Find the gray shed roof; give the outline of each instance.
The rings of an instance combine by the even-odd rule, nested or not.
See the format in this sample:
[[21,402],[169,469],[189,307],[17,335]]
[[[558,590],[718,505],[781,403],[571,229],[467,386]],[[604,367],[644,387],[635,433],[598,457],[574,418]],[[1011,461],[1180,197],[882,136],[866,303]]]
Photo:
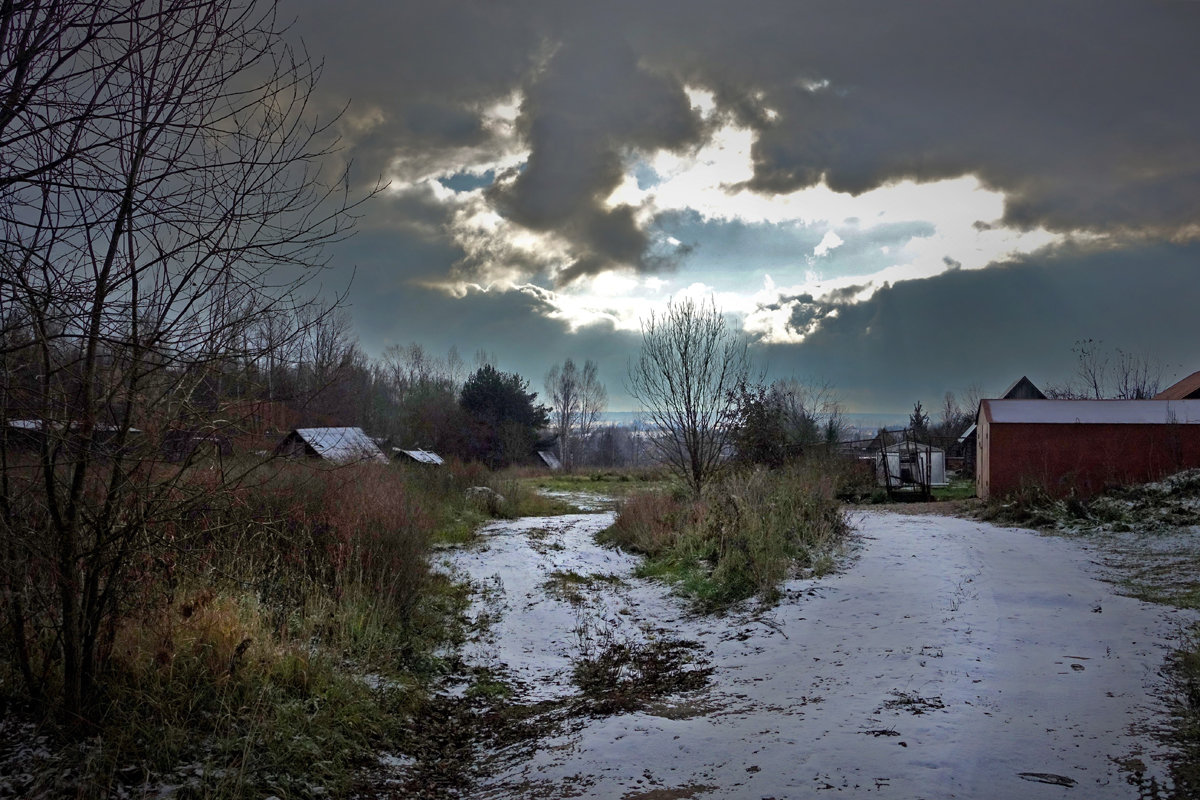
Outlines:
[[327,460],[342,463],[358,461],[375,461],[387,463],[387,458],[374,442],[359,427],[331,427],[329,428],[311,428],[295,429],[284,441],[297,437],[310,446],[318,455]]
[[886,452],[935,452],[939,453],[944,452],[942,448],[929,444],[912,441],[896,442],[884,448]]
[[404,455],[419,463],[435,465],[444,465],[444,461],[438,454],[420,449],[410,450],[406,450],[399,448],[392,448],[396,453]]

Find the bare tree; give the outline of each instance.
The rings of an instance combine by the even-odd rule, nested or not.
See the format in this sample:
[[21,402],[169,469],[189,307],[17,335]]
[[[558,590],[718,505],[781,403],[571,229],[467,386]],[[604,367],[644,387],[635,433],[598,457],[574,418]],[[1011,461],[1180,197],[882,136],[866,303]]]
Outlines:
[[702,303],[687,298],[670,304],[662,316],[652,315],[642,326],[642,347],[638,359],[629,365],[627,391],[644,407],[649,423],[656,429],[654,441],[661,459],[699,496],[705,486],[722,468],[736,413],[736,387],[750,376],[750,359],[746,343],[728,324],[712,302]]
[[1115,397],[1126,399],[1151,399],[1160,391],[1164,367],[1161,361],[1147,354],[1134,354],[1117,348],[1113,371],[1113,388]]
[[1104,346],[1102,341],[1088,338],[1076,341],[1072,349],[1076,356],[1076,367],[1074,379],[1051,387],[1046,392],[1049,397],[1060,399],[1151,399],[1159,392],[1165,367],[1160,360],[1148,354],[1137,354],[1117,348],[1111,351]]
[[551,421],[558,436],[559,456],[565,470],[570,471],[576,466],[577,457],[590,438],[594,426],[607,404],[607,391],[598,378],[596,363],[588,359],[581,372],[569,357],[562,366],[556,365],[547,373],[545,380],[546,394],[550,401]]
[[[37,434],[31,458],[0,457],[0,533],[4,550],[3,581],[10,638],[31,692],[59,684],[66,713],[85,714],[127,596],[130,570],[151,551],[166,524],[199,495],[183,477],[189,464],[163,465],[157,444],[172,431],[210,417],[237,365],[264,363],[304,330],[279,326],[277,317],[315,320],[309,282],[324,263],[321,246],[346,234],[353,217],[345,175],[324,181],[320,167],[331,144],[327,127],[310,123],[306,108],[320,67],[285,42],[274,3],[254,0],[50,0],[0,3],[0,164],[0,317],[20,327],[4,336],[21,360],[2,376],[3,419],[19,414]],[[30,638],[49,635],[57,642],[54,663],[31,664]]]

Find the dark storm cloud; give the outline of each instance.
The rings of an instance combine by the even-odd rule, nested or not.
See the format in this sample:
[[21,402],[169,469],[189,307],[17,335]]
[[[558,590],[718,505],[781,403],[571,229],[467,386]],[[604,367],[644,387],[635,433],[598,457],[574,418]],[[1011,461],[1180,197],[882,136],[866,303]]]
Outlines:
[[1008,224],[1180,235],[1200,220],[1200,104],[1200,75],[1193,46],[1200,29],[1200,3],[1024,2],[990,3],[762,2],[749,9],[730,0],[658,0],[646,3],[473,2],[332,4],[292,0],[309,47],[327,59],[322,91],[333,107],[353,97],[349,121],[370,114],[374,122],[345,130],[350,152],[368,175],[396,166],[402,175],[464,146],[486,146],[493,134],[480,125],[480,109],[520,89],[524,98],[518,123],[531,157],[516,179],[495,189],[493,199],[506,216],[523,226],[561,233],[574,244],[570,278],[618,265],[646,268],[647,239],[627,209],[607,209],[600,203],[618,183],[628,154],[696,145],[705,133],[682,90],[688,84],[714,90],[722,110],[755,129],[753,190],[782,193],[825,180],[832,188],[856,193],[906,178],[929,180],[972,173],[1008,194]]
[[[1200,351],[1190,337],[1179,334],[1194,316],[1195,293],[1190,290],[1200,258],[1200,245],[1158,245],[1129,250],[1050,252],[982,270],[955,270],[930,279],[909,281],[880,289],[866,302],[851,302],[866,287],[849,285],[831,296],[780,296],[775,308],[798,301],[806,307],[794,321],[799,327],[819,317],[820,326],[799,345],[755,346],[754,352],[768,368],[768,377],[813,377],[830,383],[853,410],[906,412],[917,399],[935,408],[945,390],[960,391],[974,384],[996,393],[1024,373],[1040,385],[1064,382],[1074,370],[1073,343],[1089,337],[1130,352],[1153,354],[1167,366],[1168,380],[1200,369]],[[369,352],[379,352],[389,344],[418,342],[440,353],[453,344],[467,357],[480,348],[497,354],[503,369],[520,371],[537,390],[547,369],[567,357],[596,359],[616,410],[632,407],[622,388],[627,363],[640,344],[640,335],[601,323],[572,332],[564,321],[551,318],[553,299],[543,291],[471,292],[461,299],[402,280],[403,272],[453,260],[458,254],[432,240],[400,250],[380,246],[390,241],[382,231],[363,233],[354,242],[360,265],[352,307],[354,317],[374,320],[361,337]]]
[[[1200,370],[1200,349],[1179,330],[1195,314],[1194,275],[1200,259],[1200,246],[1161,246],[1109,252],[1069,251],[1034,255],[1012,264],[980,270],[955,270],[930,279],[909,281],[881,289],[867,302],[839,306],[837,317],[828,316],[829,302],[814,307],[821,316],[821,326],[800,345],[762,347],[774,374],[819,375],[841,389],[851,403],[861,409],[905,411],[919,398],[933,408],[945,390],[959,391],[973,384],[996,393],[1023,374],[1040,385],[1065,382],[1074,368],[1073,343],[1089,337],[1130,352],[1152,354],[1168,366],[1168,378]],[[804,309],[798,322],[810,320],[814,309]]]
[[[624,171],[657,149],[687,150],[703,143],[712,126],[731,119],[754,129],[752,190],[770,194],[826,181],[833,188],[856,193],[902,180],[975,175],[1008,198],[1002,220],[980,220],[979,230],[1009,225],[1115,233],[1114,250],[1060,255],[893,285],[861,304],[812,298],[796,324],[821,323],[799,346],[769,348],[772,364],[801,374],[824,373],[843,387],[863,386],[859,406],[906,410],[915,395],[930,398],[975,381],[1006,383],[1020,373],[1052,381],[1069,369],[1073,339],[1090,336],[1118,345],[1170,349],[1184,362],[1184,340],[1170,332],[1193,314],[1195,248],[1149,245],[1191,240],[1200,228],[1200,79],[1194,43],[1200,30],[1200,3],[1014,1],[1002,3],[765,0],[750,6],[725,0],[564,3],[553,0],[330,3],[286,0],[310,51],[326,61],[318,106],[350,109],[338,125],[356,178],[441,176],[456,191],[490,186],[484,200],[515,225],[554,233],[569,243],[563,281],[621,266],[648,271],[700,266],[736,274],[787,263],[786,246],[767,229],[747,227],[740,248],[732,226],[703,238],[664,218],[643,229],[633,209],[603,204]],[[353,293],[355,320],[368,348],[416,338],[521,354],[535,373],[563,354],[601,353],[620,364],[635,338],[598,327],[571,334],[543,296],[473,292],[457,300],[420,283],[487,274],[488,263],[516,257],[502,248],[467,249],[445,203],[428,190],[410,190],[369,204],[360,235],[337,250],[335,263],[358,266]],[[813,268],[874,271],[882,249],[923,231],[875,229],[846,219],[836,230],[845,243],[817,261]],[[509,173],[471,181],[461,175],[490,168],[511,134],[485,122],[483,110],[513,96],[522,100],[514,128],[529,159]],[[716,116],[701,120],[691,108],[684,87],[706,88],[716,96]],[[818,243],[800,237],[792,262],[800,263]],[[636,176],[644,188],[660,179],[644,164]],[[674,232],[685,248],[664,251],[664,234]],[[528,264],[529,275],[544,274],[546,264]]]
[[598,16],[579,29],[567,30],[547,63],[526,85],[519,124],[531,149],[529,160],[516,179],[493,190],[492,196],[502,213],[525,228],[566,233],[577,248],[576,260],[562,276],[565,282],[612,267],[640,266],[649,242],[629,207],[606,208],[603,202],[624,177],[626,150],[676,149],[699,141],[701,125],[676,77],[646,71],[600,4],[594,6]]
[[1097,3],[1086,6],[1057,2],[887,4],[855,2],[831,4],[780,4],[748,21],[715,24],[722,8],[715,4],[708,18],[698,13],[665,60],[686,60],[692,79],[716,88],[725,102],[773,109],[774,119],[742,113],[739,118],[756,128],[754,189],[781,193],[825,179],[835,189],[857,193],[906,177],[927,180],[973,173],[1010,195],[1005,217],[1010,223],[1069,229],[1173,228],[1193,224],[1200,210],[1200,165],[1195,144],[1200,122],[1195,105],[1182,100],[1200,93],[1193,43],[1200,24],[1200,5],[1184,3]]

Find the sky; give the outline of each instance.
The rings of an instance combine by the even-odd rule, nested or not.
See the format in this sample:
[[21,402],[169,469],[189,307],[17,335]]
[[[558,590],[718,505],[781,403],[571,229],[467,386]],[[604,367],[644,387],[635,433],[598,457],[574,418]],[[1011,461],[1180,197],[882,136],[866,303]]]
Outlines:
[[296,36],[325,67],[312,108],[335,123],[355,191],[381,180],[387,187],[363,207],[357,235],[333,248],[326,284],[344,287],[360,344],[370,354],[415,342],[436,353],[485,351],[540,390],[549,367],[567,358],[596,360],[616,411],[635,408],[625,389],[627,365],[640,346],[642,321],[682,296],[712,301],[747,338],[764,375],[830,385],[847,411],[892,413],[937,405],[946,391],[998,393],[1023,374],[1040,384],[1062,384],[1075,369],[1074,343],[1088,338],[1162,363],[1165,383],[1200,369],[1200,345],[1190,331],[1200,296],[1200,5],[1196,0],[943,2],[642,0],[623,2],[404,0],[283,0]]

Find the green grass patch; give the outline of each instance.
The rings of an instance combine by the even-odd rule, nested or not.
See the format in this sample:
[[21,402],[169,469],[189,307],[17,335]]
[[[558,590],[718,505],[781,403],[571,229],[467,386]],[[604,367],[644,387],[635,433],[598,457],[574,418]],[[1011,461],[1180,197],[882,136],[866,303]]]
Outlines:
[[973,479],[955,479],[945,487],[934,487],[931,491],[935,500],[945,501],[969,499],[976,496],[976,485]]
[[1184,582],[1173,585],[1164,585],[1160,583],[1149,583],[1131,579],[1118,582],[1123,594],[1148,602],[1181,608],[1200,609],[1200,584],[1193,582]]
[[700,500],[690,500],[681,492],[631,495],[621,504],[615,524],[598,536],[599,541],[646,555],[638,574],[668,581],[701,610],[718,611],[754,595],[768,602],[778,599],[780,582],[797,574],[819,574],[832,568],[849,528],[844,509],[835,495],[834,484],[816,466],[802,464],[778,470],[756,469],[734,473],[709,486]]
[[568,474],[561,472],[536,474],[522,478],[522,482],[534,489],[564,492],[585,492],[614,497],[623,497],[633,493],[654,489],[661,490],[667,488],[671,482],[668,474],[660,469],[635,469],[613,470],[602,469],[584,470]]

